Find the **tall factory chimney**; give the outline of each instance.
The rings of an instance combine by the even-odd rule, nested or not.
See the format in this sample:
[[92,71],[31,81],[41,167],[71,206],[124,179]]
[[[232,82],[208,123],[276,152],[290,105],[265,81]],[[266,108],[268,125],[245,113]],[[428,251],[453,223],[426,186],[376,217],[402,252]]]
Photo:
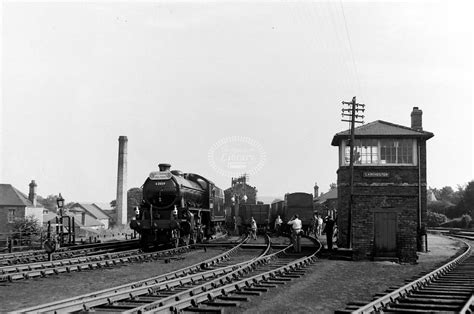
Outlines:
[[116,209],[117,217],[117,225],[123,225],[127,224],[127,186],[126,182],[127,174],[127,144],[128,140],[126,136],[120,136],[118,140],[119,141],[118,162],[117,185]]

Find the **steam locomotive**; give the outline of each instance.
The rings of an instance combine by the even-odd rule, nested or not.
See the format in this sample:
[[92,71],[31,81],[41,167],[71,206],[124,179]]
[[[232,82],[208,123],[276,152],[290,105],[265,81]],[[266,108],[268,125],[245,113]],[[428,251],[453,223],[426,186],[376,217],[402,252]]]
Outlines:
[[130,222],[130,227],[141,235],[141,247],[146,249],[160,245],[170,245],[176,247],[180,245],[198,242],[213,235],[223,224],[225,220],[224,201],[224,195],[223,190],[219,188],[211,181],[197,174],[189,173],[184,173],[178,170],[171,170],[171,164],[159,164],[159,171],[152,171],[143,185],[143,201],[136,211],[136,217]]

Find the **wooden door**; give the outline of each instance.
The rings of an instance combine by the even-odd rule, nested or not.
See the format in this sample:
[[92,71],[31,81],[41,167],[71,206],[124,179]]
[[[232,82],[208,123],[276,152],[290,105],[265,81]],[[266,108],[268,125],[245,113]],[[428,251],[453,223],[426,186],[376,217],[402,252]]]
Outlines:
[[396,213],[392,212],[374,212],[375,244],[375,256],[396,256],[396,242],[397,224]]

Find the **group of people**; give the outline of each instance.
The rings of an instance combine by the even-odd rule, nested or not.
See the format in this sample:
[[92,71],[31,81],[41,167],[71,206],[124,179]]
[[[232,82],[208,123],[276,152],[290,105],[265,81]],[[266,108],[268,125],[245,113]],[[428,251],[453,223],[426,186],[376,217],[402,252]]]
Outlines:
[[[335,221],[332,216],[328,215],[324,220],[320,214],[317,213],[316,212],[312,218],[310,228],[307,235],[315,234],[313,235],[317,238],[324,233],[326,234],[327,246],[328,250],[332,250],[333,245],[333,241]],[[299,218],[298,213],[290,219],[287,224],[291,226],[291,233],[292,243],[294,244],[296,252],[300,252],[301,250],[299,241],[302,230],[302,222]],[[274,229],[277,235],[280,235],[283,222],[279,215],[278,215],[275,221]]]
[[[328,215],[324,220],[321,215],[317,213],[315,213],[311,221],[310,228],[308,231],[308,236],[313,234],[316,238],[325,233],[326,234],[327,246],[330,251],[333,245],[333,240],[335,221],[332,216]],[[291,238],[296,252],[301,252],[300,240],[303,229],[303,224],[297,213],[287,222],[291,229]],[[274,230],[277,235],[281,235],[282,231],[283,221],[279,214],[274,221]],[[253,240],[257,240],[257,224],[254,218],[251,216],[250,223],[250,235]],[[234,229],[234,233],[238,235],[242,234],[241,225],[241,219],[238,215],[233,217]]]

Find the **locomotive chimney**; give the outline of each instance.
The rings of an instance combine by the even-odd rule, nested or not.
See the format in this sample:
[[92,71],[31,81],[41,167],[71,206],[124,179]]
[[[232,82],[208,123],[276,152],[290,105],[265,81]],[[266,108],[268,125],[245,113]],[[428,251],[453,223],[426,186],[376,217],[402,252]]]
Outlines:
[[29,185],[29,193],[28,198],[32,203],[35,208],[37,205],[37,194],[36,189],[37,185],[33,179]]
[[160,163],[158,166],[160,171],[169,171],[171,167],[171,165],[166,163]]
[[413,111],[411,113],[411,128],[417,130],[417,131],[421,131],[423,130],[422,125],[422,110],[421,110],[417,107],[413,107]]
[[127,189],[126,185],[127,171],[127,144],[128,140],[126,136],[120,136],[119,139],[118,163],[117,188],[116,208],[117,218],[117,225],[125,225],[127,222]]

